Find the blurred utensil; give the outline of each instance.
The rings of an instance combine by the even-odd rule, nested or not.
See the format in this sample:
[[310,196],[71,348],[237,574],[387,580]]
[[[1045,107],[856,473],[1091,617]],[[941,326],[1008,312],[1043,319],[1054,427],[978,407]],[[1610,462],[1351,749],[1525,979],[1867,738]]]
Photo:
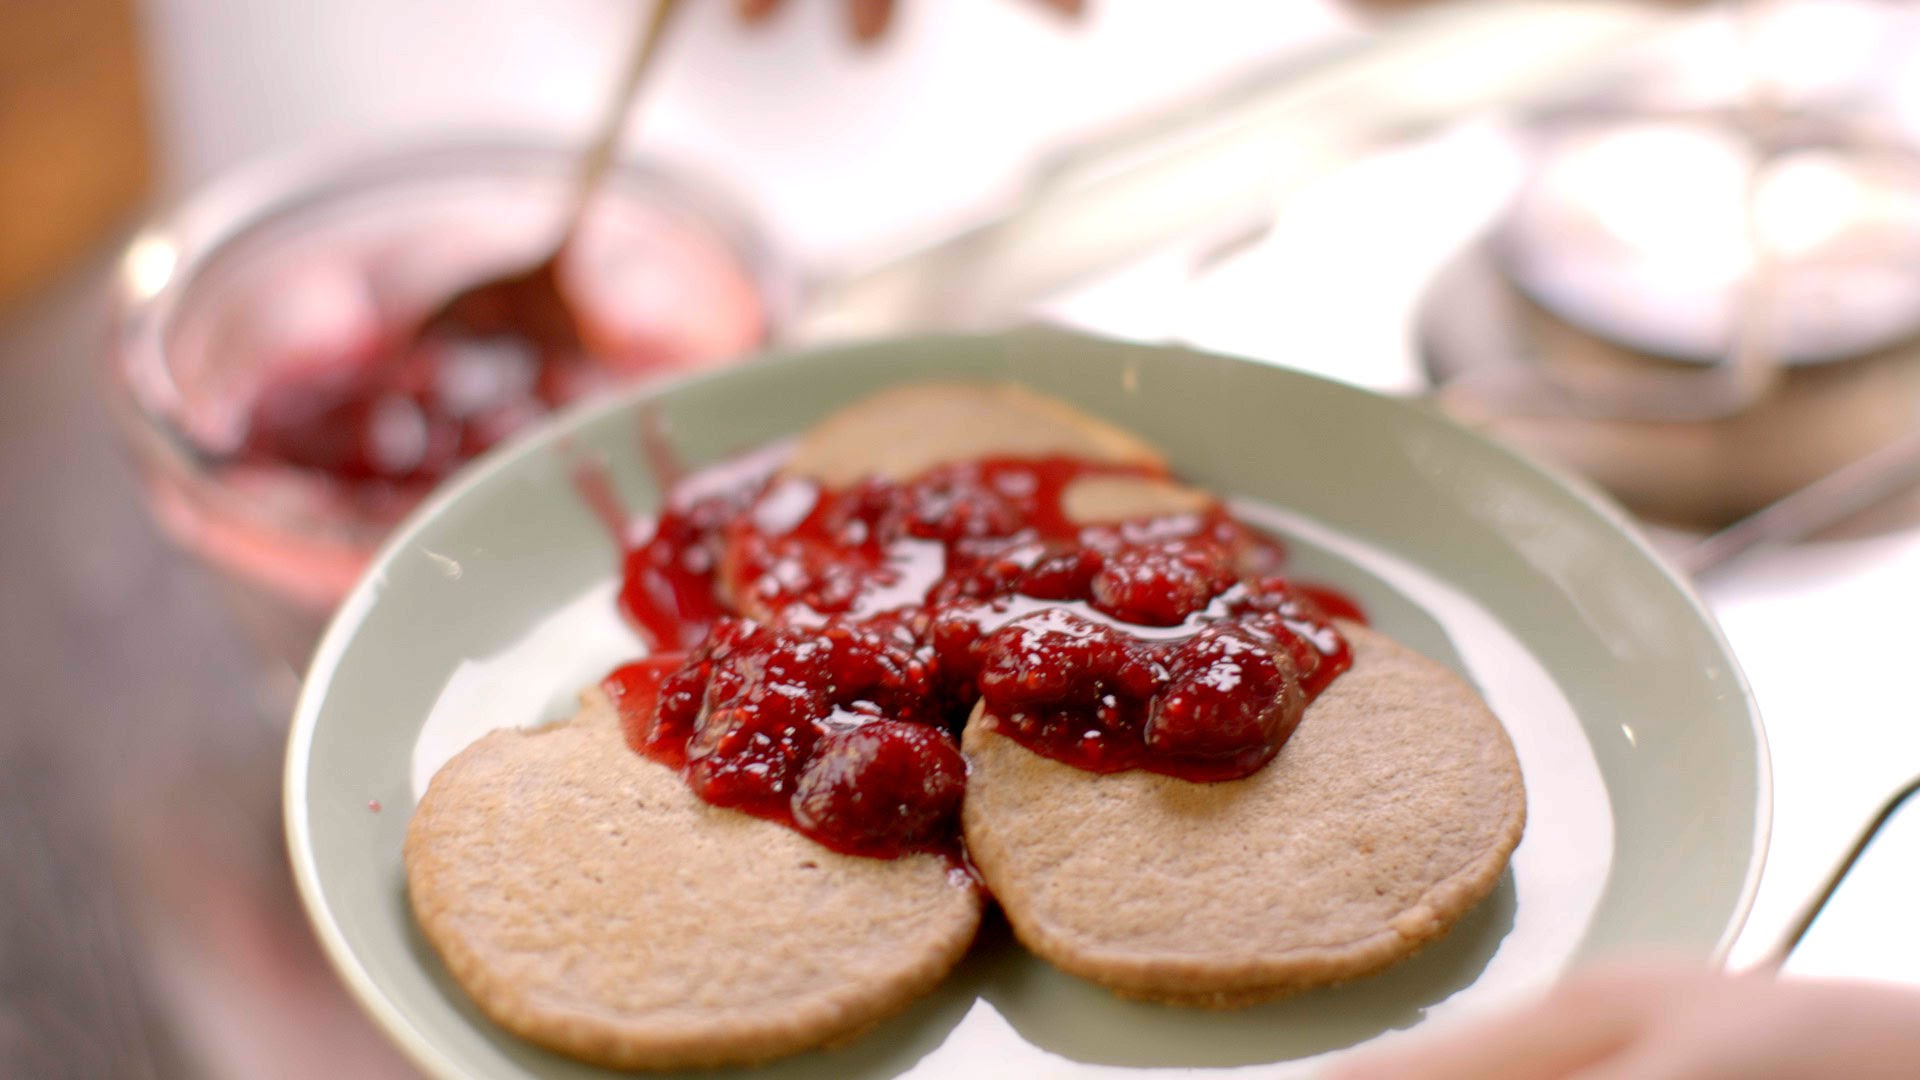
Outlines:
[[1802,941],[1871,843],[1906,802],[1920,792],[1920,777],[1916,777],[1891,795],[1881,806],[1873,818],[1856,836],[1849,848],[1809,900],[1786,932],[1767,952],[1746,970],[1758,972],[1777,973]]
[[1482,0],[1434,7],[1396,20],[1376,32],[1277,63],[1208,94],[1047,157],[1013,207],[996,219],[875,268],[834,280],[817,289],[791,329],[795,341],[829,341],[912,328],[979,329],[1003,324],[1046,296],[1181,238],[1227,229],[1244,232],[1251,220],[1269,218],[1283,194],[1370,146],[1426,132],[1475,113],[1520,104],[1563,82],[1591,73],[1623,50],[1686,22],[1685,13],[1637,3],[1570,0]]
[[1678,568],[1696,578],[1720,569],[1759,547],[1802,540],[1920,485],[1920,430],[1907,435],[1703,539],[1673,557]]
[[559,268],[612,162],[643,82],[654,66],[669,22],[679,6],[679,0],[655,0],[650,11],[638,22],[638,34],[593,139],[583,155],[557,241],[548,255],[533,265],[461,290],[423,318],[410,343],[395,355],[407,355],[422,338],[470,339],[512,335],[540,349],[577,353],[583,351],[583,336],[559,278]]

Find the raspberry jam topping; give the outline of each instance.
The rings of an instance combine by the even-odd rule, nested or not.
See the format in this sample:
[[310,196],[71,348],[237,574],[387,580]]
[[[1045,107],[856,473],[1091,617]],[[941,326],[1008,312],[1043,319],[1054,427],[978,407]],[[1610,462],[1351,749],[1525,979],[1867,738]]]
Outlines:
[[629,743],[638,752],[681,768],[690,788],[710,803],[788,822],[823,844],[843,853],[889,857],[915,850],[957,850],[958,809],[967,773],[954,736],[944,723],[956,710],[939,696],[927,651],[904,622],[887,617],[860,623],[837,621],[815,628],[779,627],[723,616],[691,652],[649,658],[618,669],[602,683],[620,711]]
[[629,549],[625,557],[620,602],[621,610],[656,650],[683,651],[701,639],[726,610],[717,597],[715,587],[718,568],[724,555],[727,528],[749,503],[744,492],[698,499],[660,516],[649,539]]
[[605,682],[634,750],[678,768],[703,800],[783,821],[838,852],[887,857],[914,851],[958,852],[958,812],[967,773],[956,739],[977,701],[1005,735],[1046,756],[1099,773],[1139,768],[1201,782],[1243,778],[1275,757],[1312,699],[1352,661],[1327,611],[1357,617],[1353,602],[1331,591],[1298,587],[1276,574],[1284,550],[1210,502],[1190,512],[1091,526],[1076,525],[1065,512],[1067,488],[1089,476],[1161,480],[1152,470],[1048,458],[943,465],[904,482],[872,479],[839,491],[780,477],[697,497],[675,497],[648,539],[627,553],[621,608],[655,646],[656,655],[613,672]]

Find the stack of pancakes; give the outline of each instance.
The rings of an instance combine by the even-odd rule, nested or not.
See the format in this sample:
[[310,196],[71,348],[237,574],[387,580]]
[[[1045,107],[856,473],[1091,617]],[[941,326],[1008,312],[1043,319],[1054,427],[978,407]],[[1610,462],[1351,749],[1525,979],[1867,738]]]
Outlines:
[[[835,854],[781,824],[702,803],[670,768],[628,750],[614,711],[596,688],[573,719],[541,730],[492,732],[438,772],[411,822],[405,853],[410,897],[418,922],[456,979],[495,1022],[541,1045],[610,1067],[657,1068],[754,1063],[850,1039],[936,985],[972,943],[985,901],[973,879],[936,854],[881,860]],[[1342,622],[1355,664],[1314,701],[1275,761],[1245,779],[1203,784],[1147,772],[1094,774],[1037,755],[996,731],[996,719],[977,707],[962,737],[970,774],[962,818],[965,850],[1022,944],[1054,965],[1132,998],[1231,1008],[1377,972],[1440,936],[1493,888],[1523,830],[1526,796],[1507,733],[1474,692],[1449,670],[1364,627]],[[1159,454],[1124,431],[1015,386],[941,383],[884,391],[829,418],[803,438],[784,469],[834,487],[874,474],[903,479],[944,461],[1051,456],[1161,465]],[[1065,495],[1069,515],[1084,523],[1186,512],[1207,496],[1164,480],[1099,478]]]

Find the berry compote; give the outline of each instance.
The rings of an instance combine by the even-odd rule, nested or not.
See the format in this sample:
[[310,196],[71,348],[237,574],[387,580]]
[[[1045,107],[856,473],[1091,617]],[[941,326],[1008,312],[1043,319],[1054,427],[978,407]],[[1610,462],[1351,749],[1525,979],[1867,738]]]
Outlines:
[[1232,519],[1218,503],[1181,513],[1087,526],[1069,519],[1065,494],[1081,479],[1125,477],[1164,483],[1157,470],[1055,459],[991,459],[936,467],[906,481],[872,479],[837,491],[780,475],[695,497],[679,496],[627,556],[621,607],[657,649],[655,656],[617,670],[605,682],[634,750],[680,769],[693,790],[712,803],[783,821],[838,852],[885,857],[916,851],[958,852],[958,812],[967,776],[957,737],[977,704],[1002,733],[1042,755],[1094,772],[1143,769],[1204,783],[1245,777],[1274,758],[1310,703],[1352,660],[1327,611],[1357,618],[1359,609],[1337,592],[1295,586],[1277,573],[1285,554],[1277,542]]

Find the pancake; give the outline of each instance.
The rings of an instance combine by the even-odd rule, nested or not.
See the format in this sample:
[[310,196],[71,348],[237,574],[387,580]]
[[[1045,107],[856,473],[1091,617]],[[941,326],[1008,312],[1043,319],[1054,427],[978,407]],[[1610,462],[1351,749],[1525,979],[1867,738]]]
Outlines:
[[458,983],[493,1021],[533,1042],[587,1061],[618,1068],[670,1068],[755,1063],[851,1038],[935,986],[970,945],[982,911],[978,890],[944,859],[929,854],[886,860],[839,855],[783,825],[701,802],[675,771],[630,751],[606,696],[595,689],[574,719],[539,731],[494,731],[438,771],[410,824],[405,850],[409,897],[418,923]]
[[1521,835],[1525,816],[1524,786],[1513,749],[1502,726],[1469,687],[1445,668],[1362,626],[1342,622],[1355,662],[1310,705],[1295,733],[1270,765],[1242,780],[1203,784],[1141,771],[1099,775],[1036,755],[1000,733],[978,708],[962,739],[971,770],[962,821],[969,853],[1022,943],[1052,964],[1129,997],[1185,1005],[1236,1007],[1378,972],[1443,934],[1494,887]]
[[[575,719],[541,730],[490,733],[437,773],[410,824],[405,853],[410,901],[422,930],[460,986],[502,1027],[552,1049],[613,1068],[673,1068],[757,1063],[850,1039],[936,985],[971,943],[981,915],[982,894],[944,859],[927,854],[887,860],[838,855],[786,826],[703,803],[675,771],[630,751],[605,695],[589,690]],[[1023,943],[1056,966],[1140,999],[1231,1007],[1377,971],[1440,935],[1493,887],[1522,831],[1525,798],[1517,763],[1500,723],[1451,672],[1360,626],[1341,624],[1354,646],[1354,666],[1327,688],[1273,764],[1242,780],[1203,785],[1148,773],[1092,774],[1038,756],[1000,734],[978,708],[961,742],[971,771],[962,816],[968,850]],[[1213,496],[1165,478],[1161,455],[1130,434],[1054,400],[1008,384],[922,384],[883,391],[833,415],[799,440],[783,472],[837,488],[873,475],[904,480],[942,463],[975,459],[1063,456],[1142,467],[1151,475],[1089,475],[1062,493],[1062,512],[1082,525],[1205,510]],[[737,610],[756,616],[751,598],[733,597]]]
[[1011,383],[918,383],[882,390],[834,413],[802,435],[782,471],[788,475],[811,478],[828,487],[844,487],[871,476],[903,481],[942,463],[993,457],[1030,458],[1065,456],[1094,462],[1164,468],[1164,460],[1157,450],[1128,432],[1062,402]]
[[1079,525],[1089,525],[1205,511],[1216,501],[1211,494],[1170,480],[1128,475],[1094,476],[1076,478],[1061,492],[1061,509],[1067,519]]

